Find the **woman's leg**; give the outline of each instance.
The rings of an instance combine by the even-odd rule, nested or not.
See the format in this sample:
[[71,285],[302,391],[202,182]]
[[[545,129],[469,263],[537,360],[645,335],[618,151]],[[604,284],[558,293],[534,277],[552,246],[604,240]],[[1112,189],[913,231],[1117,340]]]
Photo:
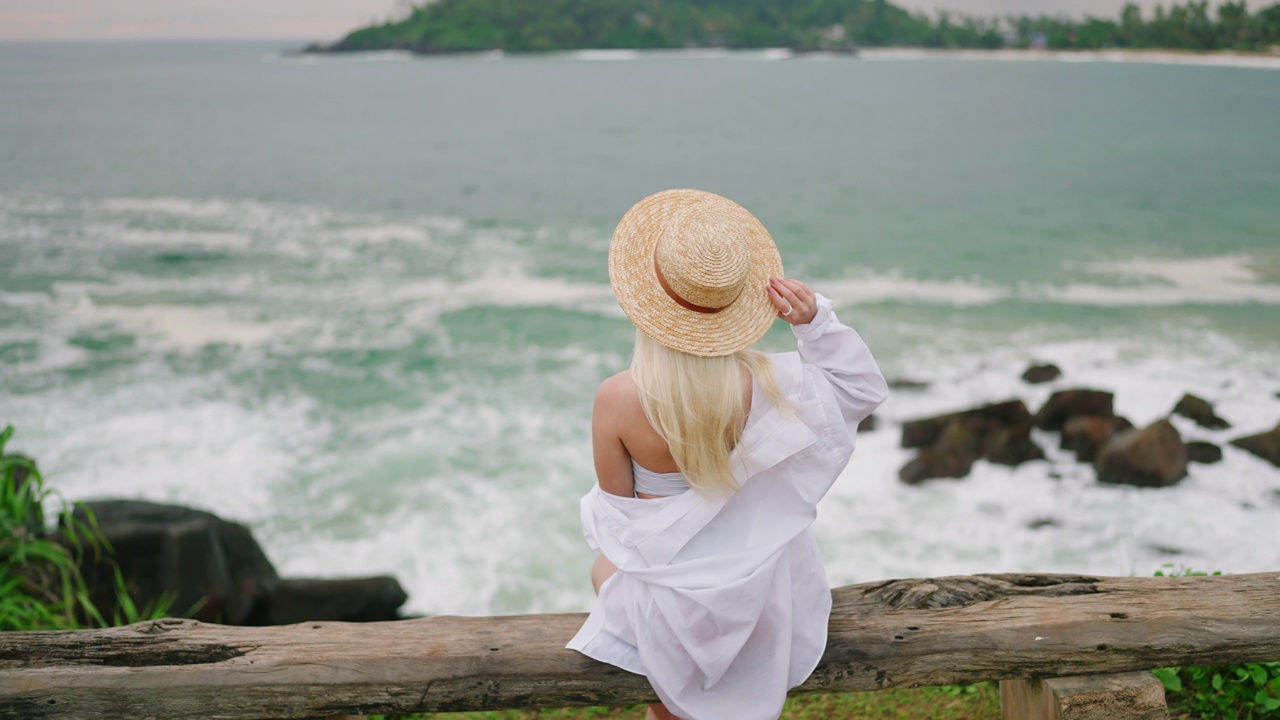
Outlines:
[[591,572],[591,578],[595,592],[598,594],[601,587],[605,581],[618,570],[605,556],[601,555],[594,561]]
[[[617,572],[617,569],[605,556],[601,555],[594,561],[591,572],[591,578],[596,594],[607,579]],[[645,720],[682,720],[676,716],[670,713],[662,703],[655,703],[648,706]]]

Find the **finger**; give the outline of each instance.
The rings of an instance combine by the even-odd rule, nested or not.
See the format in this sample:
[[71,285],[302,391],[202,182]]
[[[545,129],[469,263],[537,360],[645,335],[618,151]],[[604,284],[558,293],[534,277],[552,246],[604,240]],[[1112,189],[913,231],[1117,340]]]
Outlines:
[[807,285],[801,281],[792,279],[782,279],[782,282],[788,286],[797,296],[807,303],[812,303],[815,297],[815,293]]
[[767,288],[771,300],[777,309],[780,316],[785,311],[791,310],[792,305],[784,298],[771,286]]
[[785,300],[794,306],[801,300],[796,296],[796,292],[787,285],[787,280],[780,278],[774,278],[772,285],[774,290]]

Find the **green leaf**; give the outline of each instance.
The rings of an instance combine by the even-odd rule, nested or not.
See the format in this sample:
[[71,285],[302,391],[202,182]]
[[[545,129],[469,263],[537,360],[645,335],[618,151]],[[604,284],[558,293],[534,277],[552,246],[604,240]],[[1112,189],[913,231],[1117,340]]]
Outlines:
[[1180,692],[1183,688],[1181,679],[1179,676],[1177,668],[1161,668],[1153,671],[1153,673],[1162,683],[1167,691],[1172,692]]
[[1261,665],[1255,665],[1250,668],[1252,672],[1253,681],[1258,685],[1265,685],[1268,673]]
[[1221,674],[1215,673],[1212,679],[1212,686],[1214,690],[1221,690],[1224,680],[1223,676]]

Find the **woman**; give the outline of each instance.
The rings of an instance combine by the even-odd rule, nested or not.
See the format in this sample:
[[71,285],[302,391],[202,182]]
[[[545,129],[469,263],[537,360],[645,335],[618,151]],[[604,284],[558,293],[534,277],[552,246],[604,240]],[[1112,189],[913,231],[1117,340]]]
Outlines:
[[[850,460],[857,424],[884,400],[888,388],[868,349],[854,330],[837,322],[829,301],[796,280],[782,279],[781,259],[768,232],[751,213],[723,197],[694,190],[670,190],[645,198],[624,216],[613,236],[609,259],[611,283],[624,311],[638,329],[632,368],[603,381],[596,395],[592,425],[597,485],[581,500],[582,518],[588,542],[602,553],[591,573],[599,597],[587,621],[567,647],[648,678],[662,702],[650,706],[648,718],[763,720],[779,716],[788,689],[804,682],[824,652],[831,596],[811,529],[817,503]],[[749,349],[777,317],[791,324],[801,352],[767,355]]]

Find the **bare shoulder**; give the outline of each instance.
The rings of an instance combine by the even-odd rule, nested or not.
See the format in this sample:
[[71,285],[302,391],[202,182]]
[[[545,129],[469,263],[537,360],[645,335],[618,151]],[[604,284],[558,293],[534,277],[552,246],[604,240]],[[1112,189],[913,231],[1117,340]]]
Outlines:
[[630,403],[638,403],[637,389],[629,369],[611,376],[600,383],[596,393],[596,400],[597,406],[603,405],[611,409],[615,409]]

